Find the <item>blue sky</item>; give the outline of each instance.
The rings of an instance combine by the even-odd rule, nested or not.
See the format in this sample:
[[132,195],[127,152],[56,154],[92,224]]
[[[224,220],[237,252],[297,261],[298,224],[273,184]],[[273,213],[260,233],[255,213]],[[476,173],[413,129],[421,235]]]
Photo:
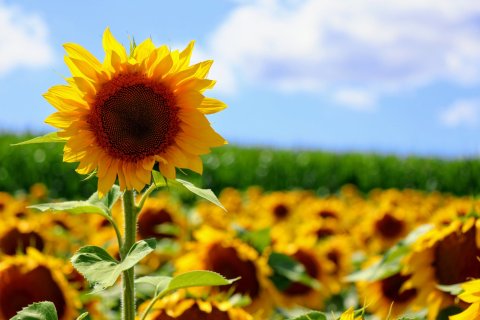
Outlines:
[[68,71],[63,62],[63,42],[80,43],[102,60],[101,35],[108,25],[119,40],[128,45],[128,36],[134,36],[139,42],[150,35],[157,45],[165,43],[174,48],[185,46],[191,39],[196,40],[195,60],[215,59],[210,77],[218,81],[217,86],[208,94],[226,101],[229,109],[210,117],[215,129],[235,144],[347,151],[368,151],[406,155],[435,155],[449,157],[477,156],[480,150],[480,2],[469,0],[247,0],[116,1],[0,0],[0,87],[1,107],[0,130],[45,132],[53,130],[42,122],[54,110],[41,96],[50,86],[62,83]]

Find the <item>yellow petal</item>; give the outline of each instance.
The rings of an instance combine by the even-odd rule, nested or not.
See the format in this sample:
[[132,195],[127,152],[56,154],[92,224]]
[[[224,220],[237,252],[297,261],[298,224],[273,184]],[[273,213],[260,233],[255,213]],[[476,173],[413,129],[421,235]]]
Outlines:
[[105,67],[112,71],[116,71],[122,63],[126,63],[128,59],[125,47],[115,39],[111,32],[109,28],[106,28],[103,37],[102,42],[105,53],[106,54],[104,63]]
[[142,63],[148,58],[151,56],[155,49],[155,46],[152,41],[151,38],[147,38],[146,40],[141,43],[134,49],[133,56],[138,63]]
[[227,106],[224,102],[223,102],[219,100],[212,98],[205,97],[202,101],[199,107],[198,108],[199,111],[205,114],[212,114],[220,111],[228,107]]
[[[98,181],[98,190],[99,196],[100,198],[104,196],[112,187],[115,182],[117,174],[118,168],[118,162],[117,160],[113,160],[110,165],[106,171],[104,176],[102,177],[99,176]],[[100,174],[100,169],[99,172]]]
[[159,164],[161,174],[165,177],[169,179],[175,179],[176,175],[175,167],[171,164],[168,164],[161,162]]

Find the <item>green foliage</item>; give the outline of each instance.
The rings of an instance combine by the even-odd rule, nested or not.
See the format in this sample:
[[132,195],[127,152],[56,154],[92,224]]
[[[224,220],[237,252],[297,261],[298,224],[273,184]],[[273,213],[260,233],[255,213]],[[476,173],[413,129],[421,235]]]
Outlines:
[[320,312],[314,311],[313,311],[306,314],[290,319],[291,320],[327,320],[327,319],[326,315]]
[[[480,160],[474,159],[444,160],[435,158],[401,157],[354,153],[334,153],[296,150],[292,151],[255,148],[243,148],[232,146],[226,146],[214,149],[212,154],[204,156],[204,170],[203,177],[188,172],[184,175],[179,173],[180,178],[187,180],[202,188],[212,189],[216,193],[227,187],[244,189],[252,185],[260,185],[266,190],[289,190],[297,188],[310,189],[322,194],[337,192],[344,184],[354,184],[364,193],[376,188],[413,188],[423,190],[448,192],[458,195],[475,194],[480,192]],[[63,143],[28,144],[16,147],[10,145],[33,138],[27,135],[20,136],[5,134],[0,136],[0,190],[11,192],[26,190],[35,183],[42,182],[49,188],[51,197],[55,198],[62,197],[70,199],[85,199],[96,190],[96,179],[81,181],[81,177],[75,173],[76,163],[62,163]]]
[[381,260],[375,263],[366,269],[355,272],[346,277],[345,280],[350,282],[363,281],[373,281],[387,278],[396,274],[401,270],[403,258],[410,252],[410,248],[420,236],[431,230],[433,226],[426,224],[428,225],[423,225],[410,232],[405,238],[401,240],[395,245],[386,251]]
[[237,227],[236,229],[238,237],[242,240],[250,245],[254,248],[261,254],[271,243],[270,228],[266,228],[252,231]]
[[71,259],[73,265],[90,283],[94,285],[94,292],[98,292],[112,286],[116,281],[122,272],[131,268],[147,255],[155,249],[156,239],[140,240],[133,245],[123,261],[119,262],[108,254],[104,249],[96,246],[86,246],[79,249]]
[[288,288],[290,284],[294,282],[303,284],[309,286],[318,290],[320,285],[318,281],[312,278],[307,274],[305,269],[303,265],[292,258],[284,254],[274,252],[270,254],[268,262],[273,271],[273,275],[270,277],[275,286],[280,290],[284,290]]
[[56,309],[53,303],[48,301],[42,302],[34,303],[24,308],[15,316],[10,320],[58,320]]

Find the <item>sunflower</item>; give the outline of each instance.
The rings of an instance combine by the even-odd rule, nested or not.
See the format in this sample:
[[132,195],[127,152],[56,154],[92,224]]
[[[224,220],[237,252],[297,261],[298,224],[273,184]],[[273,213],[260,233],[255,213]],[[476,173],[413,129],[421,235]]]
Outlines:
[[416,288],[403,289],[403,286],[410,277],[410,276],[398,273],[387,278],[371,282],[361,281],[356,283],[359,294],[360,301],[365,301],[367,309],[376,315],[381,319],[388,319],[389,314],[394,319],[403,314],[413,306],[418,292]]
[[268,278],[271,271],[268,266],[268,262],[265,256],[259,255],[257,251],[240,240],[235,238],[233,233],[224,232],[208,227],[204,227],[196,231],[194,235],[197,241],[193,242],[186,246],[186,252],[174,262],[175,266],[178,273],[200,269],[213,271],[221,274],[227,278],[231,279],[241,277],[240,279],[230,286],[222,286],[211,290],[223,292],[231,292],[249,297],[253,303],[247,307],[247,311],[268,313],[271,308],[271,300],[270,294],[273,289]]
[[12,317],[23,308],[35,302],[46,301],[50,301],[54,303],[60,320],[67,320],[74,319],[80,304],[78,293],[69,286],[63,274],[61,273],[63,262],[42,254],[33,249],[29,248],[26,255],[7,257],[0,263],[0,320],[6,320]]
[[418,289],[418,304],[428,306],[429,310],[428,318],[434,320],[440,310],[456,303],[456,297],[439,289],[439,285],[450,285],[462,283],[474,278],[480,278],[480,263],[478,259],[480,255],[479,241],[480,235],[480,220],[471,218],[464,220],[455,220],[448,226],[431,230],[417,240],[410,255],[406,259],[403,272],[411,274],[411,278],[405,284],[406,289],[413,287]]
[[[148,320],[209,320],[251,320],[255,319],[251,315],[241,308],[234,306],[230,301],[223,299],[223,295],[215,295],[201,298],[187,295],[185,291],[177,292],[158,301],[154,305],[151,312],[147,317]],[[141,312],[145,309],[149,302],[149,300],[138,308]]]
[[63,158],[64,162],[79,162],[77,173],[88,174],[97,170],[99,195],[105,194],[118,178],[121,189],[135,189],[139,191],[151,181],[151,171],[157,162],[163,176],[173,179],[176,175],[175,167],[186,168],[202,174],[202,166],[200,155],[210,153],[210,148],[223,145],[227,142],[212,129],[204,114],[216,113],[226,107],[223,102],[203,95],[204,91],[213,87],[215,81],[206,78],[212,63],[211,59],[190,66],[190,60],[193,48],[193,41],[183,51],[171,50],[165,46],[156,47],[149,38],[127,53],[125,47],[118,42],[107,27],[103,36],[103,45],[106,55],[102,64],[81,45],[70,43],[63,45],[67,53],[65,60],[72,74],[67,85],[53,86],[44,96],[58,111],[47,118],[45,122],[59,129],[58,136],[66,140]]
[[51,237],[49,237],[47,231],[39,225],[37,221],[13,219],[12,218],[4,221],[0,226],[0,255],[14,256],[18,253],[26,253],[28,247],[34,248],[42,252],[49,252],[53,249],[51,243]]

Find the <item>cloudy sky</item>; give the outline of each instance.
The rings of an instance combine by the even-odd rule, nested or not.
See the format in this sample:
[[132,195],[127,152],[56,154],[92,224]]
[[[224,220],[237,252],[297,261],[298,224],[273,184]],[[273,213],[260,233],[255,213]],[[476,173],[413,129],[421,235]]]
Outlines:
[[140,41],[150,36],[157,45],[165,43],[174,48],[184,47],[191,39],[196,40],[195,60],[215,59],[210,77],[219,81],[210,95],[226,101],[230,108],[210,118],[214,127],[232,143],[291,148],[310,148],[338,151],[371,151],[384,153],[430,155],[453,157],[475,156],[480,153],[480,1],[460,0],[204,0],[75,1],[0,0],[0,130],[45,132],[53,130],[42,122],[54,110],[41,96],[50,86],[62,83],[68,71],[63,62],[63,42],[80,43],[102,60],[101,35],[108,25],[120,41],[126,44],[131,36]]

